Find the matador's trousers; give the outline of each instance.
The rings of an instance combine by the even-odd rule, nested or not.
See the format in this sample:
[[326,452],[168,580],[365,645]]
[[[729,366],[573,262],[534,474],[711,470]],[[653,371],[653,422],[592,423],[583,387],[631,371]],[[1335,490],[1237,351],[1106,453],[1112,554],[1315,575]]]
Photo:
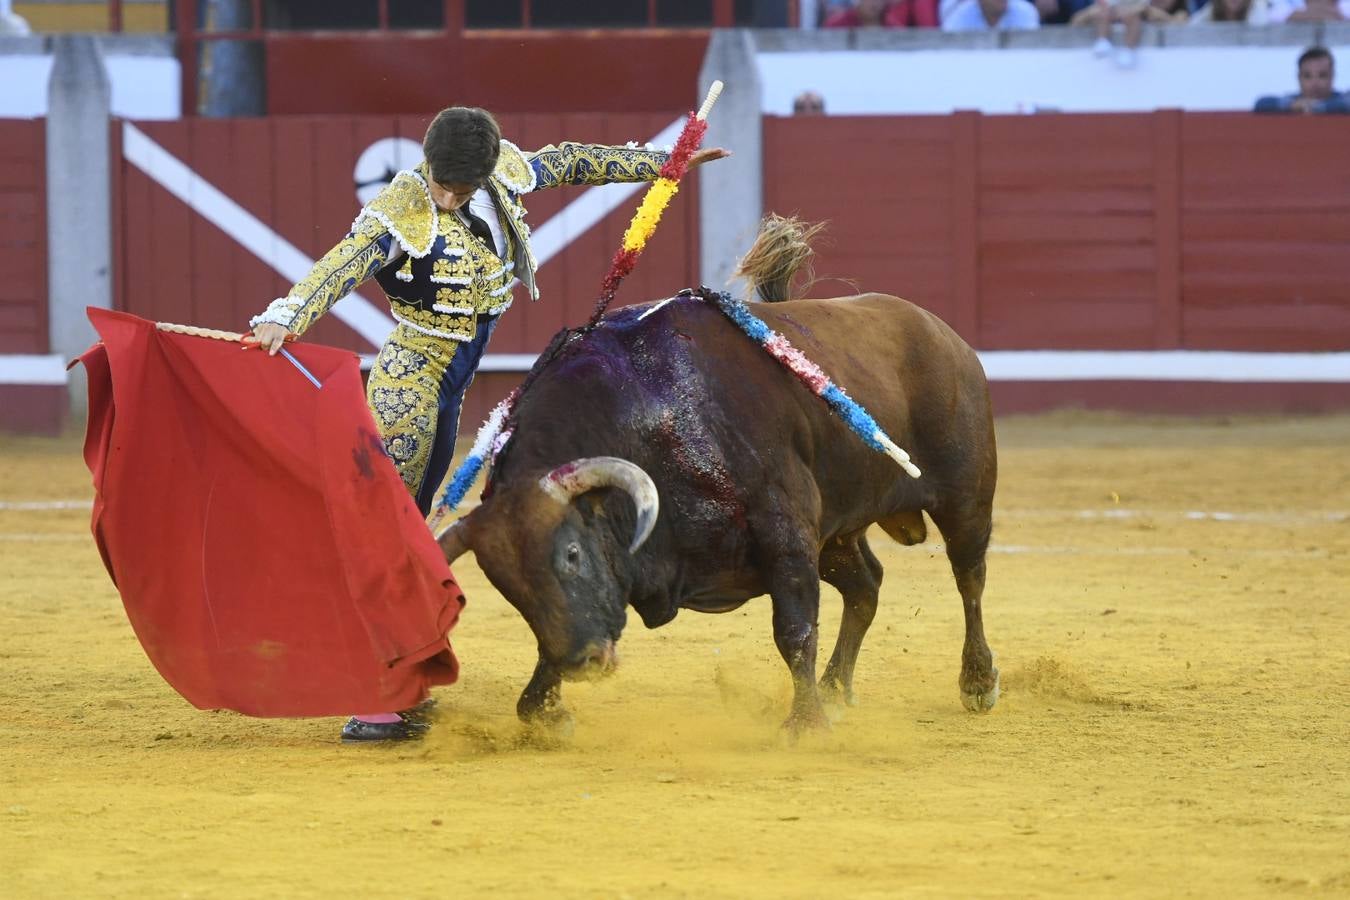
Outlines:
[[368,401],[387,451],[424,516],[429,514],[454,453],[463,396],[469,386],[496,324],[497,316],[480,316],[474,340],[462,342],[427,335],[400,323],[379,352],[369,377],[367,388]]

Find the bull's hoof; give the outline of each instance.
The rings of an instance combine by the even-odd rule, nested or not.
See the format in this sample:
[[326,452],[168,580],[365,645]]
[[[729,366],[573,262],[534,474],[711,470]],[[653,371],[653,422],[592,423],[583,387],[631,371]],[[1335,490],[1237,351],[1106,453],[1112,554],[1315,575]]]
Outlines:
[[988,712],[995,706],[1000,690],[999,670],[994,669],[991,678],[977,680],[975,684],[967,685],[964,678],[961,693],[962,703],[967,710],[973,712]]
[[829,731],[831,727],[830,721],[823,707],[817,707],[813,710],[807,711],[794,711],[785,721],[783,725],[783,731],[789,743],[794,743],[801,735]]
[[568,709],[561,706],[552,706],[526,711],[518,711],[519,719],[530,728],[554,738],[569,739],[575,734],[575,719]]
[[827,705],[853,707],[857,706],[857,699],[851,686],[846,686],[835,680],[826,678],[821,680],[819,687],[822,702]]

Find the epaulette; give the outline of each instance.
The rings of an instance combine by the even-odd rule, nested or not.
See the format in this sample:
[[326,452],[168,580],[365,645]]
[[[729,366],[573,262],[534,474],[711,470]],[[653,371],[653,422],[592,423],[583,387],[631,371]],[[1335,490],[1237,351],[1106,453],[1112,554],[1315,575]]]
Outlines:
[[353,224],[353,230],[367,217],[374,218],[384,225],[409,257],[422,258],[428,254],[436,237],[436,212],[427,184],[422,175],[417,170],[405,170],[397,173],[392,182],[364,207]]
[[532,191],[536,185],[535,171],[522,151],[510,141],[503,139],[500,142],[500,151],[499,158],[492,177],[510,192],[519,195]]

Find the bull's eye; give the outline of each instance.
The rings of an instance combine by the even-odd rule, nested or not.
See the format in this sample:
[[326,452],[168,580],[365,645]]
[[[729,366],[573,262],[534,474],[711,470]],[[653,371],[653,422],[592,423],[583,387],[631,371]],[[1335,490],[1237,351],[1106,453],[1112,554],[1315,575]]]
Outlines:
[[579,563],[581,555],[580,546],[575,543],[570,543],[565,552],[565,561],[569,566],[574,567]]

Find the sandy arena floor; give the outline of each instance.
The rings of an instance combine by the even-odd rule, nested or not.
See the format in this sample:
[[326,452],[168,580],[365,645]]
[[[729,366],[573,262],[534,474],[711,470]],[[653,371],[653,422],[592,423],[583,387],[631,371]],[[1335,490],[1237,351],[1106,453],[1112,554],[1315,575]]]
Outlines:
[[[465,670],[460,685],[437,692],[445,715],[421,746],[345,747],[335,742],[340,720],[267,721],[193,710],[162,682],[141,653],[87,532],[89,481],[74,441],[0,440],[0,897],[588,897],[1350,896],[1350,418],[1185,421],[1061,414],[1000,422],[1001,483],[985,613],[1006,693],[988,716],[963,711],[956,686],[962,628],[959,600],[938,545],[903,549],[877,531],[872,541],[888,570],[881,608],[858,667],[859,701],[830,732],[788,748],[779,736],[790,686],[772,643],[767,598],[726,616],[686,615],[655,633],[630,621],[619,675],[601,684],[565,686],[578,726],[570,743],[530,738],[514,720],[513,704],[533,665],[532,637],[471,561],[457,567],[471,602],[454,640]],[[827,588],[821,624],[829,647],[839,624],[840,600]],[[74,500],[75,509],[19,506]]]

